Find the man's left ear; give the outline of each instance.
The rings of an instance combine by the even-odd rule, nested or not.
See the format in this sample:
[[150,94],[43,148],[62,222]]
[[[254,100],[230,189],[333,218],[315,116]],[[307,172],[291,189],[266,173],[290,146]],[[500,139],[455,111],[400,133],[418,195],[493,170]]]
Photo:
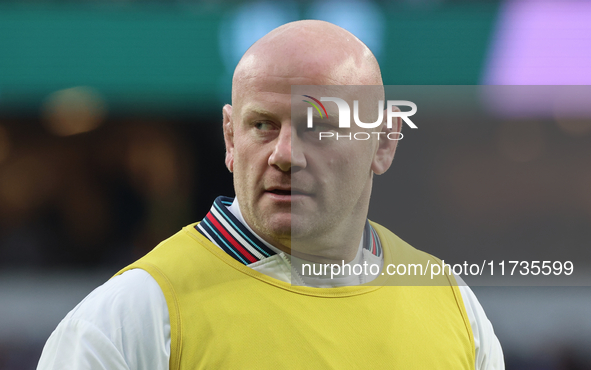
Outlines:
[[[391,165],[396,151],[398,141],[401,137],[402,120],[399,116],[392,120],[392,128],[387,128],[386,122],[382,123],[381,130],[383,133],[379,135],[378,147],[373,159],[371,167],[372,170],[375,174],[380,175],[386,172]],[[400,111],[398,107],[393,107],[393,111]],[[387,116],[387,111],[384,111],[384,121]],[[397,140],[392,140],[388,138],[389,133],[391,138]]]

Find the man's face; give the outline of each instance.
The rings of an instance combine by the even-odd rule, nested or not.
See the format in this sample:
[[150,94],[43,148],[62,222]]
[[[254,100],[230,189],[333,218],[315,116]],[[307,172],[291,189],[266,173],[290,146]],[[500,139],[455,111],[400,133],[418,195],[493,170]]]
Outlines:
[[[270,242],[290,246],[292,238],[305,241],[323,237],[331,232],[349,227],[353,218],[365,220],[371,187],[372,165],[377,148],[376,140],[319,140],[319,131],[330,131],[344,135],[361,130],[354,123],[352,129],[339,129],[336,106],[326,105],[330,119],[317,122],[312,130],[306,126],[306,103],[294,104],[294,110],[302,113],[292,115],[291,85],[318,84],[319,79],[260,76],[240,83],[240,90],[236,92],[232,108],[226,105],[224,129],[228,154],[226,162],[234,174],[234,185],[244,218],[253,229]],[[315,96],[320,96],[322,92],[317,91]]]

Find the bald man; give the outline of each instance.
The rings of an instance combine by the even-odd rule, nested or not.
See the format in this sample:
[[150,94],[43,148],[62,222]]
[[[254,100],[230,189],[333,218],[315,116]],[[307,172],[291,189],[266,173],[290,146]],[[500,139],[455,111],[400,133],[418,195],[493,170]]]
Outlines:
[[[305,276],[299,266],[311,264],[335,263],[384,266],[395,261],[438,260],[407,245],[388,230],[367,220],[373,175],[385,172],[393,161],[397,140],[335,141],[321,145],[303,119],[292,119],[292,85],[338,86],[355,85],[368,86],[380,97],[382,81],[379,66],[371,51],[352,34],[332,24],[318,21],[300,21],[281,26],[255,43],[240,60],[233,78],[232,105],[223,106],[223,130],[226,147],[225,165],[234,175],[235,198],[218,197],[203,221],[188,226],[91,293],[62,321],[45,346],[38,369],[299,369],[303,368],[326,369],[504,369],[502,353],[492,327],[470,289],[456,284],[453,276],[443,276],[439,286],[390,286],[378,273]],[[381,132],[400,131],[400,119],[390,129],[384,123],[371,130]],[[335,131],[334,122],[326,121],[319,124]]]

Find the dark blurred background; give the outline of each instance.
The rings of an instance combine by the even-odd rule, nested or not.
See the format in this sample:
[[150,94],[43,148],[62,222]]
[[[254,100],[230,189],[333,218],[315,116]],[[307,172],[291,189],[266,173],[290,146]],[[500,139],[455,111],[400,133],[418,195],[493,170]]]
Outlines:
[[[241,55],[254,41],[281,24],[303,18],[325,19],[352,31],[373,50],[381,64],[385,85],[591,85],[591,1],[485,1],[451,0],[246,2],[206,0],[196,1],[66,1],[0,1],[0,370],[35,369],[43,344],[60,320],[91,290],[188,223],[200,220],[218,195],[233,195],[231,174],[225,169],[221,122],[221,105],[230,102],[231,74]],[[542,121],[525,117],[499,126],[473,124],[469,130],[425,126],[403,140],[391,171],[400,201],[392,211],[392,230],[419,249],[430,250],[442,242],[467,251],[476,246],[513,250],[523,243],[574,248],[588,264],[591,229],[591,123],[544,117]],[[504,347],[508,369],[591,369],[591,289],[587,287],[474,287]]]

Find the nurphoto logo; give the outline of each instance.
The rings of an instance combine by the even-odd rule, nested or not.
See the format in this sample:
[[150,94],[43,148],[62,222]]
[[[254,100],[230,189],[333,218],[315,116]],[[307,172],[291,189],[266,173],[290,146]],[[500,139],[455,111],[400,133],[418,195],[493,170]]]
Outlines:
[[[313,128],[313,120],[314,108],[319,114],[321,119],[328,117],[326,109],[322,102],[333,102],[337,104],[339,121],[338,128],[351,128],[350,120],[351,112],[349,104],[344,99],[333,97],[321,97],[319,100],[309,95],[302,95],[311,100],[302,100],[312,106],[307,108],[307,128]],[[419,128],[408,118],[417,112],[417,108],[416,104],[410,101],[398,100],[387,100],[387,113],[386,122],[387,128],[392,129],[392,118],[400,118],[412,129]],[[378,140],[383,136],[390,140],[401,140],[404,136],[399,132],[391,132],[387,134],[384,132],[367,132],[361,131],[354,134],[342,135],[329,131],[324,132],[319,132],[319,139],[326,138],[346,138],[358,140],[367,140],[371,138],[372,134],[377,136]],[[380,126],[383,121],[384,109],[384,100],[378,100],[378,117],[376,121],[367,123],[360,120],[359,115],[359,101],[354,99],[353,116],[355,124],[359,127],[367,129],[371,129]],[[409,111],[393,111],[392,107],[407,106],[411,108]]]

